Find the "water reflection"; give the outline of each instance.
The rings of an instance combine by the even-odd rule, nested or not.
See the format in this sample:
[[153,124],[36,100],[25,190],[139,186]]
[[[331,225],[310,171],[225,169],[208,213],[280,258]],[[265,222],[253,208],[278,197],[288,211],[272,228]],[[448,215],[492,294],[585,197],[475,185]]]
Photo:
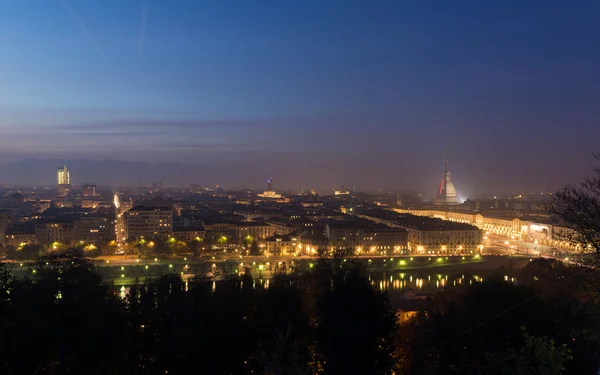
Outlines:
[[[372,274],[369,278],[372,285],[382,291],[401,291],[410,289],[427,292],[433,292],[441,290],[448,287],[464,285],[466,284],[471,285],[475,283],[480,283],[485,281],[485,277],[478,275],[466,275],[432,274],[426,274],[413,275],[405,273],[397,273],[392,274]],[[517,280],[514,276],[504,275],[504,281],[516,284]]]
[[[390,292],[405,291],[410,289],[421,292],[432,293],[452,286],[471,285],[485,281],[485,277],[478,275],[456,275],[432,273],[433,274],[419,273],[412,274],[403,272],[401,273],[373,273],[369,274],[368,279],[372,286],[382,291]],[[269,289],[271,280],[267,278],[255,278],[252,283],[253,289]],[[124,299],[130,290],[129,286],[121,286],[117,289],[120,297]],[[504,282],[517,283],[517,278],[511,275],[503,275]],[[211,283],[211,288],[213,292],[216,290],[218,281],[213,280]],[[188,291],[188,281],[186,278],[185,283],[185,290]],[[290,283],[295,283],[295,281],[290,281]]]

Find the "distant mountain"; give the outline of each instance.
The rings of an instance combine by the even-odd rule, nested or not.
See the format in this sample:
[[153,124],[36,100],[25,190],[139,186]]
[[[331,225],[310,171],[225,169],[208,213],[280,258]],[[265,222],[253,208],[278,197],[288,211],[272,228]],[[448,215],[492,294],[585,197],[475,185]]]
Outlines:
[[[409,189],[428,192],[434,192],[437,185],[437,170],[430,171],[414,163],[408,163],[403,166],[398,166],[394,158],[382,158],[367,153],[357,152],[343,155],[311,153],[290,153],[286,155],[266,153],[258,156],[249,155],[235,161],[225,160],[218,156],[211,158],[191,157],[183,162],[136,162],[112,160],[74,159],[36,159],[32,158],[0,164],[0,185],[54,186],[56,182],[56,172],[59,165],[67,165],[71,172],[71,181],[73,185],[92,183],[102,186],[126,186],[149,185],[155,181],[162,181],[165,187],[169,187],[186,184],[199,184],[209,186],[222,185],[225,189],[254,187],[259,190],[266,188],[268,178],[273,177],[275,189],[281,191],[289,189],[314,188],[331,193],[333,188],[339,188],[343,185],[350,187],[356,186],[367,191],[375,192],[382,188],[394,191]],[[458,184],[463,181],[457,177]]]
[[26,159],[21,161],[4,164],[0,164],[0,184],[47,185],[52,186],[56,184],[56,171],[58,166],[63,164],[69,166],[72,184],[94,183],[99,185],[122,186],[148,185],[155,181],[162,181],[165,186],[171,186],[185,184],[200,184],[210,186],[218,184],[228,187],[266,186],[266,179],[271,176],[280,176],[278,188],[283,189],[284,177],[292,173],[286,165],[275,165],[267,166],[260,163],[230,163],[208,162],[195,164],[178,162],[168,162],[158,163],[79,159],[71,160],[52,160]]
[[56,184],[56,171],[58,166],[64,164],[68,166],[71,172],[71,180],[72,184],[91,183],[106,185],[129,185],[148,184],[154,181],[162,181],[166,184],[195,183],[201,183],[196,177],[209,171],[208,167],[197,165],[188,165],[181,163],[159,163],[153,164],[145,162],[132,162],[109,160],[90,160],[86,159],[68,160],[49,160],[28,159],[17,162],[0,165],[0,183],[7,184],[25,184],[32,185],[37,184],[52,185]]

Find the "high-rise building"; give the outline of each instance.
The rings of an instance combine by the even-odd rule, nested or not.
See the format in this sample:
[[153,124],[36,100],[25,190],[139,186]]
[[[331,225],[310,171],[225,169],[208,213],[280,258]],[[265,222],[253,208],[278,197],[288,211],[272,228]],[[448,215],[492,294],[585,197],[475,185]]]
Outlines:
[[82,195],[85,197],[93,197],[97,195],[96,192],[96,185],[92,184],[84,184],[86,185],[82,185]]
[[70,172],[67,166],[63,165],[64,166],[59,166],[57,170],[57,180],[58,190],[59,194],[64,195],[66,195],[71,189]]
[[273,191],[273,179],[272,177],[267,180],[267,191]]
[[455,205],[459,203],[457,199],[456,192],[455,188],[450,178],[450,173],[448,169],[448,148],[446,148],[445,170],[443,178],[438,188],[437,195],[435,199],[434,204],[439,205]]

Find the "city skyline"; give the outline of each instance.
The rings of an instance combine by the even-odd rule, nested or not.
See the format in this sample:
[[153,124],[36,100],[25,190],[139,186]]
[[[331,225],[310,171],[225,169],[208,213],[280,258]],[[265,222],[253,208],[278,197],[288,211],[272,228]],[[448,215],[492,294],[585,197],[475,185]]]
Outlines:
[[409,189],[432,195],[440,177],[440,158],[446,145],[453,150],[453,172],[458,190],[468,196],[490,191],[528,190],[547,191],[578,181],[587,173],[600,131],[597,122],[600,114],[594,99],[600,92],[600,53],[596,48],[600,27],[596,21],[600,5],[593,3],[564,4],[558,1],[522,5],[516,10],[506,2],[438,4],[436,10],[412,3],[365,8],[359,1],[348,1],[342,10],[333,3],[312,2],[260,5],[237,1],[228,6],[185,2],[178,7],[154,1],[93,3],[73,0],[62,2],[3,2],[0,6],[0,25],[4,50],[0,76],[0,155],[13,180],[0,183],[50,182],[49,177],[29,176],[12,165],[31,159],[71,164],[80,159],[121,161],[119,176],[110,177],[113,184],[125,183],[132,162],[158,163],[155,179],[258,187],[266,176],[276,176],[281,187],[359,185],[366,189]]
[[519,0],[410,1],[89,0],[0,0],[0,247],[1,367],[9,374],[368,374],[395,375],[600,374],[600,283],[600,105],[600,1]]
[[[144,163],[127,163],[128,168],[121,170],[115,167],[123,163],[118,161],[106,161],[74,160],[76,174],[74,186],[94,186],[98,184],[104,188],[127,187],[131,188],[140,187],[152,187],[158,183],[153,179],[156,175],[156,164]],[[355,184],[345,184],[330,186],[321,186],[309,183],[293,186],[286,185],[280,186],[274,190],[285,192],[295,192],[315,190],[325,194],[331,193],[335,190],[343,189],[347,186],[353,191],[374,194],[393,194],[398,193],[412,195],[419,195],[428,200],[432,200],[441,193],[438,180],[438,188],[427,186],[421,190],[410,187],[415,185],[403,185],[386,188],[367,188],[359,183]],[[0,165],[0,171],[3,175],[18,173],[25,171],[25,179],[10,183],[5,181],[0,181],[0,186],[13,187],[51,187],[56,184],[56,172],[54,176],[54,184],[48,180],[51,173],[46,169],[39,169],[52,162],[48,161],[32,170],[32,163],[36,160],[26,160],[21,163],[14,164],[13,169],[5,172],[1,169],[6,166]],[[243,184],[239,180],[233,179],[227,174],[222,174],[222,179],[216,182],[191,180],[174,180],[168,177],[165,187],[171,189],[194,185],[209,187],[224,187],[229,190],[236,190],[253,189],[260,192],[266,187],[268,191],[273,185],[273,176],[265,182]],[[471,193],[458,190],[455,196],[460,204],[468,199],[479,199],[496,195],[506,198],[524,194],[553,193],[552,189],[541,191],[515,188],[506,191],[494,190]],[[71,163],[59,166],[58,177],[60,182],[62,168],[67,168],[67,174],[70,182]],[[162,166],[166,168],[165,173],[175,165],[184,166],[183,164],[169,163],[163,163]],[[249,181],[255,181],[260,180],[260,176],[253,176]],[[446,173],[442,173],[442,184],[446,181]],[[98,167],[104,163],[108,163],[107,168]],[[228,181],[231,183],[223,185],[222,181]],[[452,191],[456,191],[451,181]],[[195,166],[188,165],[184,167],[190,168]],[[119,182],[118,178],[126,178]]]

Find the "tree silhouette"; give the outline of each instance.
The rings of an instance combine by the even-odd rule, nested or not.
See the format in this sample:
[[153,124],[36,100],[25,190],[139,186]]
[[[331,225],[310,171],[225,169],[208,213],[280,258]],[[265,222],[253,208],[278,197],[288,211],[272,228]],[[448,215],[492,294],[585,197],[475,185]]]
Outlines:
[[[584,250],[593,250],[596,256],[587,260],[595,266],[600,265],[600,165],[593,168],[594,174],[585,178],[579,186],[569,186],[565,187],[560,191],[554,194],[550,209],[551,214],[556,218],[561,226],[571,229],[574,232],[560,233],[554,233],[560,239],[581,244]],[[600,153],[595,153],[594,156],[600,163]]]
[[3,317],[8,329],[2,332],[3,354],[3,366],[8,373],[22,374],[47,373],[84,373],[93,374],[112,373],[123,363],[128,341],[128,329],[123,318],[121,303],[99,277],[91,263],[84,258],[80,250],[70,249],[64,252],[51,254],[40,259],[31,271],[31,277],[16,281],[13,285],[9,310]]
[[334,253],[332,258],[323,258],[318,262],[316,276],[320,286],[316,295],[316,326],[318,367],[322,367],[327,374],[345,374],[350,373],[363,374],[372,373],[391,374],[395,367],[393,337],[396,327],[395,319],[388,301],[388,296],[375,290],[364,275],[364,271],[348,257],[348,251]]
[[262,356],[262,360],[264,363],[264,370],[258,372],[265,375],[309,375],[309,371],[306,365],[306,359],[302,360],[299,354],[299,350],[297,342],[291,339],[291,327],[289,324],[285,333],[278,332],[273,339],[273,348],[269,351],[263,351]]
[[481,375],[560,375],[564,373],[565,369],[565,364],[572,359],[569,349],[564,344],[557,346],[554,340],[547,337],[535,337],[528,335],[524,327],[522,327],[525,344],[518,352],[511,348],[500,354],[494,354],[486,353],[486,357],[487,365],[481,370]]
[[192,240],[188,242],[188,249],[194,254],[194,258],[200,256],[201,251],[201,246],[203,242],[202,238],[197,237],[197,238]]
[[260,250],[256,240],[254,240],[251,245],[250,248],[250,255],[256,256],[260,255]]
[[36,244],[24,244],[23,246],[11,247],[7,249],[7,258],[17,260],[37,260],[41,255],[43,251],[43,246]]
[[555,340],[558,346],[568,344],[577,360],[568,363],[568,374],[588,373],[596,368],[596,364],[592,353],[596,345],[581,329],[588,324],[585,320],[583,306],[575,301],[563,297],[559,299],[541,298],[532,287],[509,284],[500,280],[490,280],[470,287],[455,300],[449,300],[441,304],[436,303],[437,295],[426,310],[402,327],[401,335],[404,369],[408,374],[465,374],[480,375],[480,370],[488,365],[489,353],[506,353],[507,347],[522,348],[526,344],[520,327],[525,326],[532,336],[537,337],[547,336]]

